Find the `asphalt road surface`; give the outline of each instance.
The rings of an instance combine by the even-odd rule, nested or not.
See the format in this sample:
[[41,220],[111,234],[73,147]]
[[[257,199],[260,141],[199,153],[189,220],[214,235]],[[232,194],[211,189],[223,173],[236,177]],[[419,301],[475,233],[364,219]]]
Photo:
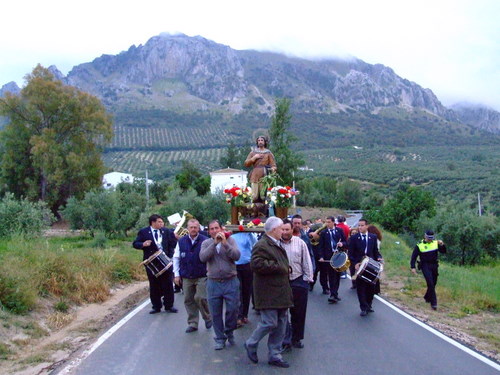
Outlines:
[[74,368],[65,369],[64,373],[83,375],[126,375],[130,374],[153,375],[192,375],[273,374],[284,373],[302,375],[335,374],[346,375],[381,374],[385,375],[426,374],[439,375],[499,374],[498,370],[454,346],[412,322],[378,300],[374,300],[374,312],[365,317],[360,317],[356,291],[350,289],[350,279],[342,279],[339,295],[343,300],[333,305],[327,304],[327,296],[320,294],[319,284],[309,295],[304,349],[294,349],[283,357],[292,365],[287,369],[274,368],[267,364],[267,337],[262,340],[258,348],[259,364],[250,363],[243,346],[244,340],[250,335],[258,319],[254,311],[250,313],[251,324],[235,331],[236,345],[220,351],[214,351],[213,331],[205,329],[202,319],[199,331],[188,334],[184,332],[187,325],[182,295],[176,294],[176,306],[179,310],[178,314],[164,313],[152,315],[148,314],[149,306],[145,307]]

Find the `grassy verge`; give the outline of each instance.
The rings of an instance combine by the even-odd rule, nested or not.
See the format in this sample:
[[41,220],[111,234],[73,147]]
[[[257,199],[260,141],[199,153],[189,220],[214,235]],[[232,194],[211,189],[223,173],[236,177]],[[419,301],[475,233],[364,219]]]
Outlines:
[[[432,311],[429,305],[422,300],[426,290],[425,280],[420,272],[416,277],[410,271],[410,258],[413,249],[409,247],[398,237],[384,231],[381,251],[386,261],[385,277],[382,283],[382,293],[386,295],[392,300],[402,305],[419,318],[425,320],[432,325],[434,321],[438,327],[443,324],[471,336],[471,342],[467,342],[490,355],[497,358],[500,351],[500,319],[498,315],[500,308],[500,262],[487,266],[461,267],[440,261],[438,284],[436,290],[438,298],[439,311]],[[479,345],[476,341],[483,341]]]
[[18,314],[23,314],[35,309],[38,299],[44,297],[56,297],[55,309],[59,311],[67,310],[70,304],[101,302],[107,299],[111,286],[118,283],[126,283],[144,278],[143,268],[137,266],[140,261],[140,253],[132,249],[129,241],[109,240],[104,248],[95,246],[95,241],[86,237],[75,237],[27,240],[19,237],[0,243],[0,300],[1,306],[11,312]]

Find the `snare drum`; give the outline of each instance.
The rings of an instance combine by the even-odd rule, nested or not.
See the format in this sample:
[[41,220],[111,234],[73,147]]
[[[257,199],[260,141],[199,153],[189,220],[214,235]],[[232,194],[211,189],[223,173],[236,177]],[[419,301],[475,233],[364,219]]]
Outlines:
[[358,277],[372,284],[376,284],[380,277],[383,270],[383,264],[372,259],[366,256],[365,256],[362,261],[356,273],[352,278],[354,280],[358,278]]
[[349,268],[350,264],[350,260],[349,260],[346,252],[340,251],[335,251],[332,256],[330,260],[330,264],[333,269],[338,272],[343,272]]
[[161,250],[159,250],[156,252],[147,259],[140,263],[140,265],[145,265],[148,270],[157,278],[165,272],[171,267],[173,263],[171,259],[167,257],[165,253]]

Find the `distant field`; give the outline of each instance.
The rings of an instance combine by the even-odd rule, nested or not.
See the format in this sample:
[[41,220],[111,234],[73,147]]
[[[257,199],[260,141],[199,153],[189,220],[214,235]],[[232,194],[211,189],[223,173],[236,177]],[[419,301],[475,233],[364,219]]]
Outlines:
[[172,173],[181,168],[183,160],[189,161],[197,165],[199,169],[206,172],[214,169],[225,150],[221,148],[211,148],[207,149],[202,149],[175,151],[130,151],[108,152],[104,154],[104,161],[107,166],[117,171],[135,174],[142,174],[147,168],[150,174],[155,170],[162,169],[172,169]]
[[114,131],[114,137],[112,143],[106,148],[109,150],[121,150],[125,151],[134,150],[182,150],[198,148],[217,147],[223,147],[227,145],[231,137],[222,126],[213,125],[209,128],[191,128],[187,131],[186,128],[144,127],[115,126]]
[[[350,147],[303,151],[306,165],[315,171],[301,172],[302,177],[329,175],[336,177],[346,177],[375,184],[378,188],[389,192],[402,183],[422,186],[430,191],[439,199],[447,197],[457,200],[475,199],[480,192],[482,197],[496,206],[500,200],[500,146],[417,146],[419,147],[358,148]],[[103,155],[106,165],[118,171],[133,173],[143,173],[145,169],[163,168],[168,170],[170,176],[180,169],[182,160],[187,160],[197,165],[204,173],[220,168],[219,159],[225,152],[225,148],[220,147],[195,149],[187,147],[183,150],[175,150],[128,151],[110,150]],[[192,143],[196,139],[209,136],[205,133],[193,134]]]

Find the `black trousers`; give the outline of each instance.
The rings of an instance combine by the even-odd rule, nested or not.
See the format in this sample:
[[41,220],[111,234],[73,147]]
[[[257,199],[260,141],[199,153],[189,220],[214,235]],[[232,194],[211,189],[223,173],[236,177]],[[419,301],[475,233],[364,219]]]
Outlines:
[[329,263],[324,263],[328,268],[327,272],[328,278],[328,283],[330,291],[330,296],[333,297],[338,297],[338,292],[340,283],[340,279],[341,273],[336,271],[331,267]]
[[361,278],[357,278],[356,289],[361,311],[367,311],[371,309],[374,296],[376,289],[376,285],[366,281]]
[[168,270],[157,278],[147,269],[146,269],[149,282],[150,296],[151,301],[153,309],[161,310],[162,305],[167,309],[173,308],[174,301],[173,278],[173,274],[172,270]]
[[287,324],[287,328],[283,344],[290,344],[302,340],[304,336],[306,315],[308,298],[308,283],[304,281],[302,275],[300,278],[290,282],[290,284],[292,291],[294,306],[290,308],[290,324]]
[[424,297],[425,301],[429,303],[433,306],[437,306],[437,298],[435,290],[438,278],[438,263],[425,263],[421,262],[421,269],[427,284],[427,289],[426,293]]
[[239,310],[238,319],[249,317],[248,316],[250,301],[252,294],[253,275],[252,271],[250,267],[250,263],[237,266],[237,274],[240,284],[240,305]]
[[308,298],[308,291],[307,284],[308,283],[304,282],[305,285],[291,284],[294,306],[290,310],[290,316],[292,332],[292,343],[303,339],[304,337],[306,315]]
[[356,273],[355,266],[354,262],[351,262],[349,268],[349,273],[350,271],[352,286],[355,287],[356,287],[356,280],[353,280],[352,278],[355,274]]
[[328,268],[331,268],[328,262],[322,262],[318,260],[316,262],[316,266],[313,277],[313,285],[315,284],[318,278],[318,272],[319,274],[319,281],[321,286],[323,290],[329,289],[328,282]]

